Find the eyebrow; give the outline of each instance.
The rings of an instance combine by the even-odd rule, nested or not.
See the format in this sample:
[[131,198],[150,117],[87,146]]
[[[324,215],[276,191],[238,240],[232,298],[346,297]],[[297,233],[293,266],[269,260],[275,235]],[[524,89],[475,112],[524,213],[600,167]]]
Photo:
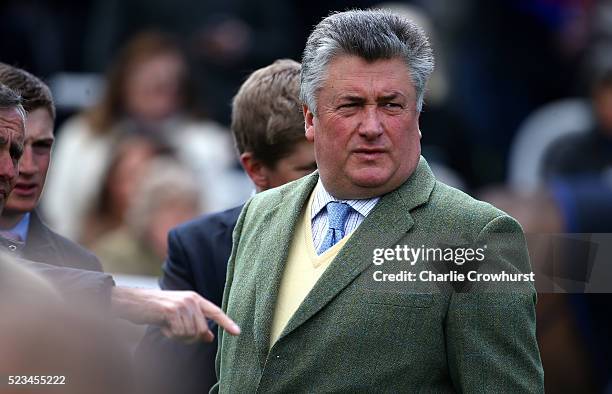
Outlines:
[[338,101],[342,101],[359,102],[365,101],[366,100],[362,97],[355,95],[342,95],[338,97]]
[[[399,98],[404,100],[405,96],[403,94],[396,92],[381,96],[377,98],[377,102],[391,101]],[[337,98],[338,101],[361,102],[366,101],[363,97],[356,95],[349,94],[345,95],[342,95]]]
[[382,102],[387,101],[391,101],[399,98],[403,99],[405,97],[403,94],[397,93],[392,93],[379,97],[377,101]]
[[56,140],[55,139],[54,137],[49,137],[47,138],[34,139],[30,142],[33,144],[40,143],[52,143]]

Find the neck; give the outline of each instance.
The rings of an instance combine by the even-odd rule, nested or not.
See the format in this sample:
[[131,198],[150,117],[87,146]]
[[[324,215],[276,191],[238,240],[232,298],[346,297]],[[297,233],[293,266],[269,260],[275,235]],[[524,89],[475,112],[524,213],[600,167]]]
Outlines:
[[9,229],[14,227],[24,217],[25,213],[21,212],[13,212],[5,210],[0,216],[0,228],[5,229]]

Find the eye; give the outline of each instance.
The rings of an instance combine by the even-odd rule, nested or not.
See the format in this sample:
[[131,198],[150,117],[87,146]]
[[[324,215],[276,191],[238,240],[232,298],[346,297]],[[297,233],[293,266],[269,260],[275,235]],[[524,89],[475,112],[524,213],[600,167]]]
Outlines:
[[32,144],[32,148],[35,153],[39,154],[43,154],[47,153],[51,150],[52,146],[52,141],[39,141],[41,142],[36,142]]
[[42,142],[37,142],[33,144],[34,147],[49,148],[51,148],[52,144],[52,142],[48,141],[40,141]]

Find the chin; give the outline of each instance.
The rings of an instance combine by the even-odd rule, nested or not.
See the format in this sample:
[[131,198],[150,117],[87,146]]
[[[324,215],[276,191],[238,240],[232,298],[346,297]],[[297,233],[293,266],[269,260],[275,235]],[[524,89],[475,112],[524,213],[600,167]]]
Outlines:
[[372,188],[379,187],[385,185],[389,181],[391,177],[389,174],[383,173],[377,170],[362,170],[350,177],[353,183],[358,186]]
[[10,201],[5,205],[4,209],[7,213],[11,212],[12,213],[26,213],[31,211],[35,209],[36,206],[34,204],[21,202],[14,202]]
[[385,185],[385,182],[375,179],[369,179],[365,180],[359,179],[355,179],[357,180],[353,180],[353,184],[362,188],[365,188],[372,189],[381,187]]

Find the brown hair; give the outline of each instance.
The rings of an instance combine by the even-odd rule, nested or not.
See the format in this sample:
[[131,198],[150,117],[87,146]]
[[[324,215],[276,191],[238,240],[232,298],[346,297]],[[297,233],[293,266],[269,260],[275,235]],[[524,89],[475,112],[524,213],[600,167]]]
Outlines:
[[296,144],[305,140],[304,120],[299,97],[300,85],[300,64],[292,60],[282,59],[274,62],[273,64],[255,71],[249,77],[242,85],[233,100],[231,128],[239,153],[250,152],[259,160],[272,169],[278,161],[292,153]]
[[27,112],[42,108],[46,109],[53,120],[55,119],[56,112],[50,89],[43,81],[25,70],[14,67],[4,63],[0,63],[0,82],[20,94],[22,98],[22,105]]
[[[183,50],[173,36],[157,31],[143,31],[134,36],[120,51],[107,72],[107,84],[105,92],[99,103],[86,114],[88,120],[93,130],[97,132],[104,132],[111,128],[124,113],[125,105],[124,101],[126,81],[130,69],[137,64],[161,54],[174,53],[184,58]],[[188,74],[186,71],[181,82],[182,103],[184,107],[190,108],[194,107],[192,85],[188,80]]]

